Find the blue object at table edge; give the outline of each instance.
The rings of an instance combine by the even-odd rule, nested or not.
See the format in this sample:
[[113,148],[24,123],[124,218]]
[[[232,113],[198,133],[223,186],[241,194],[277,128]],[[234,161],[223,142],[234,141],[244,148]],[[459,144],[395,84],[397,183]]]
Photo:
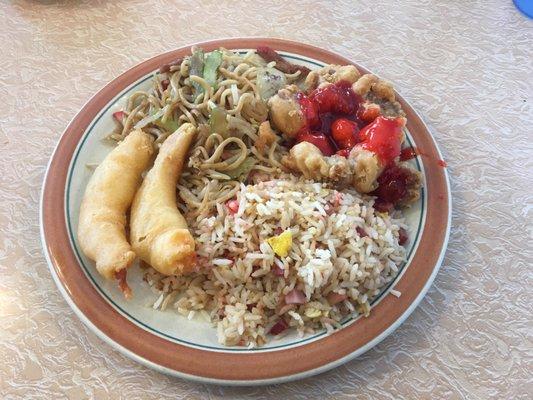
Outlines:
[[513,0],[514,3],[518,10],[531,19],[533,19],[533,0]]

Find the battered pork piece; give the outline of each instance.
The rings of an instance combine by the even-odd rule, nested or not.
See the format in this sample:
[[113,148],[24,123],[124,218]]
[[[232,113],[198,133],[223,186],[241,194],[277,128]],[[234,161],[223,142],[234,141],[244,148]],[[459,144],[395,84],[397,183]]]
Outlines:
[[367,101],[366,102],[365,107],[376,105],[380,106],[381,114],[385,116],[392,117],[404,116],[400,103],[396,99],[395,92],[391,83],[372,74],[365,74],[360,77],[352,86],[353,91]]
[[[404,114],[399,103],[396,99],[395,93],[391,83],[372,74],[360,75],[356,67],[351,65],[346,66],[330,65],[316,71],[311,71],[306,80],[306,85],[309,90],[344,81],[352,83],[352,90],[364,99],[363,107],[367,109],[377,109],[380,114],[389,117],[403,117]],[[288,139],[295,138],[300,131],[305,125],[305,117],[297,99],[298,87],[294,85],[278,90],[278,93],[269,100],[268,104],[270,108],[270,117],[274,127],[278,130]]]
[[377,179],[383,168],[379,162],[375,154],[367,150],[357,147],[353,149],[348,158],[336,155],[332,156],[324,156],[316,146],[307,142],[302,142],[292,147],[288,155],[282,159],[282,163],[291,170],[300,172],[307,178],[319,181],[331,181],[341,187],[353,186],[359,193],[369,193],[377,188]]
[[274,127],[280,131],[287,139],[295,138],[305,124],[305,119],[300,106],[296,98],[299,88],[294,85],[278,90],[278,93],[269,100],[268,104],[270,108],[270,117]]
[[[394,89],[390,83],[372,74],[361,75],[355,66],[328,65],[316,71],[310,72],[305,83],[308,90],[307,95],[299,91],[298,87],[292,85],[282,89],[269,100],[270,115],[273,125],[286,139],[299,141],[281,161],[287,168],[301,173],[308,178],[323,181],[331,181],[340,186],[351,186],[361,193],[370,193],[375,191],[379,184],[378,178],[387,168],[397,162],[404,136],[402,129],[406,122],[400,105],[396,100]],[[321,113],[332,113],[343,115],[352,115],[356,113],[358,120],[368,124],[360,133],[368,138],[349,139],[345,142],[341,142],[331,133],[340,151],[336,156],[327,138],[319,130],[324,121],[319,120]],[[402,165],[403,181],[407,182],[407,193],[398,204],[405,205],[415,200],[420,188],[420,177],[417,172]],[[369,131],[372,126],[381,131],[376,136]],[[347,127],[351,122],[346,120],[341,122]],[[349,145],[344,144],[351,140],[359,140]],[[376,128],[376,122],[387,127]],[[384,155],[383,151],[390,153]]]
[[[324,156],[316,146],[307,142],[301,142],[291,148],[289,155],[282,158],[282,164],[289,169],[302,173],[306,178],[318,181],[330,181],[338,187],[354,187],[358,192],[366,194],[378,190],[379,179],[385,168],[374,153],[359,146],[354,147],[347,158],[338,155],[330,156]],[[399,206],[405,207],[417,201],[420,195],[421,177],[420,173],[410,167],[405,163],[401,163],[398,168],[404,176],[404,180],[406,184],[406,193],[398,203]]]
[[305,83],[307,90],[313,90],[324,85],[341,81],[347,81],[352,84],[356,82],[361,75],[357,68],[352,65],[347,65],[343,66],[339,65],[328,65],[316,71],[311,71],[306,78]]

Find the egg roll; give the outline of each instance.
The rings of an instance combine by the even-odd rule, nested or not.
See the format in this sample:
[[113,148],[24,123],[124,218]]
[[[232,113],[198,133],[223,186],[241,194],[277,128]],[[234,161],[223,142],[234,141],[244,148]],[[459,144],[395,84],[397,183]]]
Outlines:
[[177,208],[176,188],[189,148],[197,130],[191,123],[185,123],[165,140],[162,145],[152,167],[146,175],[134,199],[131,210],[130,227],[130,238],[133,249],[140,258],[162,274],[169,275],[177,275],[186,274],[192,271],[195,265],[195,242],[188,228],[186,221]]
[[135,255],[127,239],[126,230],[127,218],[126,214],[141,183],[141,174],[149,166],[154,149],[152,137],[140,130],[136,130],[131,133],[111,151],[95,170],[86,187],[80,209],[78,228],[78,240],[82,251],[89,258],[95,261],[98,272],[107,279],[125,279],[125,271],[133,262]]

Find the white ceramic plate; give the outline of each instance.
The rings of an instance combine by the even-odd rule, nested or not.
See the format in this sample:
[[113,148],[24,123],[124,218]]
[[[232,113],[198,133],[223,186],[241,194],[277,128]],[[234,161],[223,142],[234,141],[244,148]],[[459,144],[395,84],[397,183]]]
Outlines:
[[[407,103],[400,99],[408,118],[408,142],[426,155],[412,160],[412,165],[424,175],[426,183],[420,201],[404,213],[410,234],[407,260],[398,276],[372,303],[373,310],[369,318],[346,319],[340,331],[331,335],[321,332],[301,338],[294,333],[271,341],[261,348],[224,347],[217,342],[216,331],[207,320],[197,319],[189,320],[172,310],[158,311],[151,307],[158,298],[143,281],[140,269],[133,266],[128,273],[128,281],[135,295],[132,300],[126,301],[113,282],[106,281],[97,273],[93,263],[81,253],[76,237],[79,207],[85,187],[92,172],[87,166],[101,162],[112,148],[103,140],[114,128],[112,113],[122,109],[131,92],[150,88],[153,74],[159,66],[186,53],[187,47],[154,58],[130,70],[104,88],[83,108],[67,129],[52,158],[43,189],[42,216],[43,242],[53,275],[66,298],[79,316],[104,339],[131,357],[165,372],[211,382],[252,384],[282,381],[312,374],[331,367],[368,349],[397,327],[418,303],[431,283],[442,258],[449,229],[450,200],[446,171],[436,161],[441,157],[424,124]],[[297,43],[267,39],[243,39],[200,44],[207,50],[221,46],[245,51],[260,44],[266,44],[281,51],[282,55],[292,62],[303,64],[313,69],[332,62],[344,64],[350,63],[338,55]],[[175,355],[171,361],[164,354],[150,353],[151,347],[135,339],[142,337],[157,347],[163,346]],[[175,360],[200,357],[203,361],[189,369]],[[396,284],[403,297],[391,299],[388,293]],[[368,322],[378,318],[381,328],[368,332]],[[215,362],[233,366],[232,371],[213,367]],[[316,357],[317,349],[329,347],[329,353]],[[401,282],[422,281],[403,288]],[[250,362],[262,371],[255,373],[249,368]],[[276,360],[284,361],[283,368],[276,367]],[[386,311],[391,308],[400,308],[401,312]],[[354,346],[354,338],[364,338]],[[306,360],[305,367],[301,369],[302,360]]]

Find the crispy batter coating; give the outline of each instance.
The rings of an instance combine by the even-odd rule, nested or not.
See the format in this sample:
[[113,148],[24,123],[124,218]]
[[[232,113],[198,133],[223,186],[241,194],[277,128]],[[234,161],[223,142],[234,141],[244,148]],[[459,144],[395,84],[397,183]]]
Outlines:
[[378,77],[372,74],[363,74],[352,86],[353,91],[363,97],[365,97],[371,90],[373,85],[378,81]]
[[363,97],[368,104],[375,104],[380,106],[382,115],[389,117],[401,117],[405,115],[399,102],[397,101],[393,86],[390,82],[379,78],[372,74],[365,74],[360,77],[352,86],[353,91]]
[[152,137],[140,130],[132,132],[112,150],[94,172],[87,185],[80,209],[78,229],[78,238],[81,249],[85,255],[96,262],[96,267],[99,273],[108,279],[115,279],[117,273],[129,267],[135,258],[135,254],[127,240],[125,230],[127,220],[126,213],[140,184],[142,172],[148,167],[154,150]]
[[335,83],[341,81],[347,81],[352,84],[356,82],[361,75],[357,68],[352,65],[337,65],[331,64],[309,73],[305,81],[306,88],[309,90],[313,90],[325,83]]
[[337,155],[327,157],[323,155],[319,149],[313,144],[306,142],[301,142],[291,148],[289,155],[282,159],[282,163],[288,168],[292,170],[303,174],[307,178],[319,181],[331,181],[341,187],[352,186],[358,191],[362,193],[368,193],[376,188],[376,182],[377,178],[382,171],[382,167],[374,153],[363,149],[354,148],[348,159]]
[[359,146],[355,146],[350,152],[349,159],[354,161],[354,168],[352,182],[355,189],[361,193],[369,193],[377,188],[377,179],[383,170],[383,167],[374,153]]
[[296,99],[295,96],[299,89],[293,85],[278,91],[278,93],[269,100],[268,104],[270,108],[270,118],[275,128],[279,130],[287,139],[294,138],[300,130],[305,124],[305,119],[299,104]]
[[[354,147],[347,158],[336,155],[332,156],[324,156],[316,146],[307,142],[301,142],[291,148],[289,154],[282,159],[282,164],[290,170],[303,174],[306,178],[318,181],[328,181],[334,183],[338,188],[352,187],[361,193],[370,193],[378,187],[378,178],[384,170],[384,166],[379,161],[374,153],[359,146]],[[407,193],[397,205],[405,208],[419,199],[422,182],[421,173],[413,169],[407,163],[401,163],[401,167],[408,171]]]
[[264,121],[259,127],[258,134],[258,138],[255,142],[255,146],[260,153],[264,153],[265,150],[276,141],[278,137],[271,127],[269,121]]
[[166,275],[177,274],[185,274],[191,272],[195,266],[195,243],[184,218],[178,210],[176,202],[176,185],[179,178],[191,143],[196,134],[196,129],[191,123],[186,123],[164,141],[155,160],[154,165],[147,174],[133,201],[130,223],[130,237],[133,249],[140,258],[161,273]]

